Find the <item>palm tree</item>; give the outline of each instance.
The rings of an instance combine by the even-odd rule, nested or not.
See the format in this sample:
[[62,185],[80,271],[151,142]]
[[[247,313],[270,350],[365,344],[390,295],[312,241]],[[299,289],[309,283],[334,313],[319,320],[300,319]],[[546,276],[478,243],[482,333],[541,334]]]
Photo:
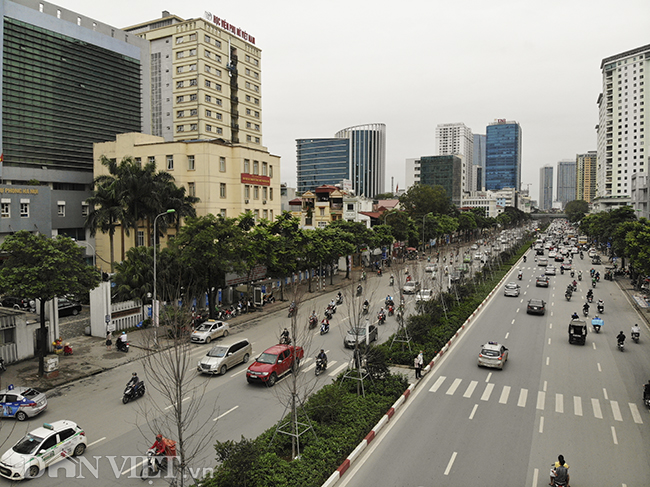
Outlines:
[[85,227],[89,229],[91,236],[95,236],[98,229],[103,233],[109,233],[111,274],[114,270],[114,235],[117,227],[120,226],[124,216],[124,209],[117,188],[119,184],[116,179],[102,176],[101,180],[96,179],[94,184],[95,189],[92,196],[87,199],[90,210],[85,223]]

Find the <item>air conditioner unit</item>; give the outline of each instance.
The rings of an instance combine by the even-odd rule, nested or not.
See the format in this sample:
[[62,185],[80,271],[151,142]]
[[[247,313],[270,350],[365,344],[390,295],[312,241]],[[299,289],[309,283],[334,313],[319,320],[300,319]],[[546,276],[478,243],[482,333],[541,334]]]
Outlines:
[[247,199],[245,199],[245,204],[248,204],[249,202],[249,200]]

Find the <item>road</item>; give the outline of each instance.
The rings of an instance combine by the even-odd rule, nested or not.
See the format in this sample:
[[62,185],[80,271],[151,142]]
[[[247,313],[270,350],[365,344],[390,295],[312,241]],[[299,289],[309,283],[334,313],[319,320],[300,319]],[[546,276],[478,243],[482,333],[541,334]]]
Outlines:
[[[615,337],[622,328],[629,337],[629,328],[639,319],[614,282],[601,281],[595,290],[595,298],[605,300],[604,327],[600,334],[590,333],[585,346],[568,344],[567,325],[571,314],[582,307],[589,284],[582,280],[570,303],[565,300],[564,291],[571,280],[569,274],[552,276],[550,288],[535,287],[534,277],[542,272],[529,251],[527,264],[520,264],[524,274],[520,298],[506,297],[498,291],[449,352],[426,377],[380,438],[371,443],[360,462],[344,475],[341,486],[445,486],[496,485],[547,486],[550,464],[562,453],[570,466],[571,486],[647,486],[650,475],[650,454],[647,448],[650,420],[641,400],[643,383],[650,377],[650,335],[644,326],[640,344],[628,341],[625,352],[617,351]],[[510,356],[504,370],[481,369],[475,364],[480,345],[489,340],[501,341],[509,348]],[[548,309],[545,316],[526,315],[526,301],[532,297],[546,300]],[[588,276],[591,263],[577,259],[574,266]],[[516,280],[517,267],[507,280]]]

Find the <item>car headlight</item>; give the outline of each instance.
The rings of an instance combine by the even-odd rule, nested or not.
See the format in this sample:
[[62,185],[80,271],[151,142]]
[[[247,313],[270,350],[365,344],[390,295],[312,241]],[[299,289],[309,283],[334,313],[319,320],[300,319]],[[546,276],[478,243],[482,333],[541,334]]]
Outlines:
[[260,373],[259,374],[259,375],[264,376],[270,375],[269,374],[269,372],[262,372]]

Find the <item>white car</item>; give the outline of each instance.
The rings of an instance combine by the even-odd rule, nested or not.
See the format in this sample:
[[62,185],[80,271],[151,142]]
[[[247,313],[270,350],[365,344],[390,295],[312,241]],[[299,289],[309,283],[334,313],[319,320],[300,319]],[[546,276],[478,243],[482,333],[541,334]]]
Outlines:
[[504,290],[504,296],[509,296],[518,297],[520,293],[520,287],[517,283],[513,282],[510,282],[505,285]]
[[44,469],[68,457],[83,455],[87,446],[87,440],[84,432],[76,423],[66,420],[60,420],[50,424],[46,423],[42,426],[30,432],[15,444],[11,449],[4,453],[0,459],[0,475],[11,480],[21,480],[35,477]]
[[437,269],[437,265],[433,263],[430,263],[426,265],[424,270],[425,270],[426,273],[435,273],[435,272]]
[[431,289],[422,289],[421,291],[416,294],[416,302],[429,301],[434,297],[433,292]]
[[196,327],[191,336],[191,343],[209,343],[213,340],[220,337],[226,337],[228,334],[229,324],[225,322],[212,320],[207,320]]
[[545,272],[546,275],[556,275],[556,268],[553,266],[547,266]]
[[419,285],[417,282],[413,281],[409,281],[404,284],[403,289],[403,293],[406,294],[415,294],[419,289]]

